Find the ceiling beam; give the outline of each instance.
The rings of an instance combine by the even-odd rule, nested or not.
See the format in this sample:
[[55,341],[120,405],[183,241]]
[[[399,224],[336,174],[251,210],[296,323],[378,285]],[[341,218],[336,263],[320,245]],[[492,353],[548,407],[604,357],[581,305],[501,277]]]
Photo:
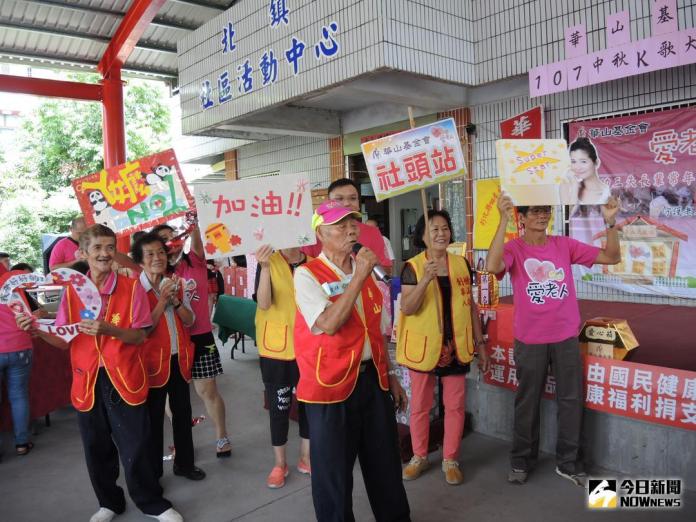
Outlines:
[[90,84],[86,83],[16,76],[0,74],[0,91],[51,97],[76,99],[87,101],[102,101],[102,86],[98,84]]
[[223,11],[228,9],[236,2],[232,1],[228,1],[223,5],[210,1],[206,0],[169,0],[176,3],[189,5],[197,7],[203,7],[216,10]]
[[[108,37],[80,31],[60,29],[60,28],[41,26],[37,24],[20,23],[4,21],[0,21],[0,28],[4,28],[59,36],[67,38],[86,40],[104,44],[108,44],[112,39]],[[176,46],[158,44],[147,42],[138,42],[135,47],[144,50],[163,53],[176,54]]]
[[[24,53],[18,52],[14,49],[0,48],[0,62],[5,56],[11,60],[9,61],[26,63],[36,62],[47,63],[54,66],[59,64],[72,67],[76,69],[91,69],[95,72],[98,65],[97,61],[81,59],[66,55],[61,55],[45,53],[41,53],[33,51]],[[172,79],[178,79],[178,74],[176,70],[154,69],[149,69],[138,67],[126,66],[122,68],[123,73],[132,75]]]
[[[127,14],[123,11],[107,9],[93,6],[70,4],[60,0],[14,0],[27,4],[32,4],[58,8],[79,13],[88,13],[119,18],[123,18]],[[152,20],[151,25],[165,28],[189,31],[197,29],[198,25],[161,15],[158,15]]]
[[126,61],[134,49],[138,41],[166,0],[134,0],[111,39],[97,67],[100,72],[104,76],[108,75],[113,68],[120,68]]

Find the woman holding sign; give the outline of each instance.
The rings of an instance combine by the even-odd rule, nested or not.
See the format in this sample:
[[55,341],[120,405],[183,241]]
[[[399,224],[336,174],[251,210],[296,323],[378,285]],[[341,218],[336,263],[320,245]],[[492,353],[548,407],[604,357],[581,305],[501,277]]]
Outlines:
[[457,485],[463,482],[458,459],[465,418],[465,377],[476,348],[480,349],[482,366],[485,371],[488,361],[476,305],[471,298],[471,270],[465,258],[447,253],[447,247],[452,241],[450,214],[443,210],[430,210],[428,214],[428,231],[424,215],[417,223],[414,238],[415,245],[426,250],[407,261],[402,271],[401,317],[398,324],[397,361],[410,369],[411,393],[410,431],[414,456],[403,471],[403,480],[415,480],[428,468],[429,413],[433,402],[433,390],[436,376],[442,380],[445,412],[442,471],[448,484]]
[[[293,276],[295,270],[309,259],[297,248],[289,248],[274,252],[269,245],[263,245],[255,253],[258,262],[253,299],[257,302],[256,321],[256,336],[259,352],[260,367],[269,409],[271,437],[275,458],[275,464],[266,481],[268,488],[279,488],[285,486],[285,478],[289,472],[286,459],[286,448],[293,391],[299,380],[299,371],[295,358],[293,337],[296,309]],[[300,439],[300,457],[296,470],[303,474],[310,474],[309,431],[304,405],[300,402],[298,408]]]

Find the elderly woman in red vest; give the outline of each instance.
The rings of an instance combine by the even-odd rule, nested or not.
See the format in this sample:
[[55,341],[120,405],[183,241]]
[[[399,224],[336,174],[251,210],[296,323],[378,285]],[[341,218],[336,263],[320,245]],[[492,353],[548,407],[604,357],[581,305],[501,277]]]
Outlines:
[[464,257],[447,253],[447,247],[452,241],[452,228],[449,214],[443,210],[431,210],[417,222],[414,237],[414,245],[425,250],[407,261],[402,272],[401,314],[398,325],[397,361],[408,368],[411,385],[411,410],[409,422],[414,456],[403,471],[403,480],[414,480],[430,466],[427,459],[430,421],[429,414],[432,407],[435,378],[441,379],[445,411],[442,471],[448,484],[457,485],[463,482],[458,460],[465,418],[465,378],[477,347],[482,355],[482,369],[487,363],[481,327],[476,306],[472,299],[471,286],[472,271]]
[[62,297],[55,326],[79,323],[79,334],[69,342],[37,329],[31,316],[22,314],[17,317],[18,326],[37,335],[53,346],[70,350],[73,375],[71,394],[72,403],[78,411],[78,422],[90,479],[101,508],[90,518],[90,522],[108,522],[125,510],[126,503],[123,491],[116,483],[119,473],[119,455],[123,466],[126,482],[131,498],[142,512],[164,522],[183,521],[182,517],[163,496],[151,459],[150,424],[145,404],[148,393],[148,381],[141,356],[141,345],[151,324],[150,310],[145,292],[138,281],[121,276],[111,270],[116,246],[116,235],[107,227],[97,224],[87,229],[80,237],[80,252],[89,265],[88,276],[100,291],[102,306],[99,318],[84,318],[82,301],[69,286]]
[[298,310],[295,322],[295,351],[300,374],[297,390],[297,400],[304,402],[311,436],[312,493],[316,516],[319,521],[353,521],[352,502],[352,474],[356,457],[359,461],[371,507],[377,522],[410,520],[409,507],[402,481],[394,410],[406,405],[406,396],[395,376],[389,374],[389,359],[382,328],[388,317],[382,306],[382,295],[371,272],[378,263],[376,254],[363,246],[354,258],[352,253],[357,241],[359,213],[334,201],[328,201],[319,206],[313,218],[313,225],[323,246],[320,256],[295,269],[295,292]]
[[144,344],[143,356],[148,376],[150,389],[147,403],[151,421],[152,455],[159,478],[163,473],[163,423],[167,395],[171,411],[174,443],[176,450],[173,468],[174,474],[193,480],[205,479],[205,473],[194,465],[194,454],[189,383],[191,379],[194,347],[190,340],[188,329],[194,321],[194,315],[183,289],[183,281],[175,276],[167,277],[168,257],[165,241],[156,234],[151,233],[141,236],[131,247],[132,258],[143,269],[138,279],[147,293],[153,326]]
[[[255,322],[261,372],[269,408],[271,439],[276,462],[267,479],[268,488],[282,488],[289,471],[286,459],[286,447],[293,388],[297,385],[299,374],[294,351],[294,329],[296,310],[293,276],[295,270],[309,259],[297,248],[282,249],[274,252],[271,246],[265,244],[255,252],[258,263],[255,281],[254,299],[257,303]],[[304,406],[301,402],[298,407],[300,443],[300,457],[296,469],[303,474],[310,474],[309,434]]]

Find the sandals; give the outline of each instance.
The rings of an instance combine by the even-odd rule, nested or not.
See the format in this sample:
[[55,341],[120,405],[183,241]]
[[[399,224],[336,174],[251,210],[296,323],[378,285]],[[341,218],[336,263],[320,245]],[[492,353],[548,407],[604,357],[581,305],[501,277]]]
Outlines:
[[28,442],[28,443],[16,445],[16,453],[18,456],[22,456],[26,455],[31,451],[34,446],[32,442]]
[[217,458],[226,458],[231,456],[231,443],[227,436],[220,439],[217,439],[216,444],[216,454]]

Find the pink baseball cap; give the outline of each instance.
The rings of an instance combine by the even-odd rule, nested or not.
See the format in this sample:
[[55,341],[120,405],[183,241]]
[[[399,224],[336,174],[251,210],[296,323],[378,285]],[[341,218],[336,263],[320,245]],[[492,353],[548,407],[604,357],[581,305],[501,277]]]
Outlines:
[[322,203],[315,211],[312,218],[312,227],[315,231],[320,225],[329,225],[334,224],[345,218],[347,216],[352,215],[360,220],[361,216],[361,213],[348,208],[333,200],[329,200]]

